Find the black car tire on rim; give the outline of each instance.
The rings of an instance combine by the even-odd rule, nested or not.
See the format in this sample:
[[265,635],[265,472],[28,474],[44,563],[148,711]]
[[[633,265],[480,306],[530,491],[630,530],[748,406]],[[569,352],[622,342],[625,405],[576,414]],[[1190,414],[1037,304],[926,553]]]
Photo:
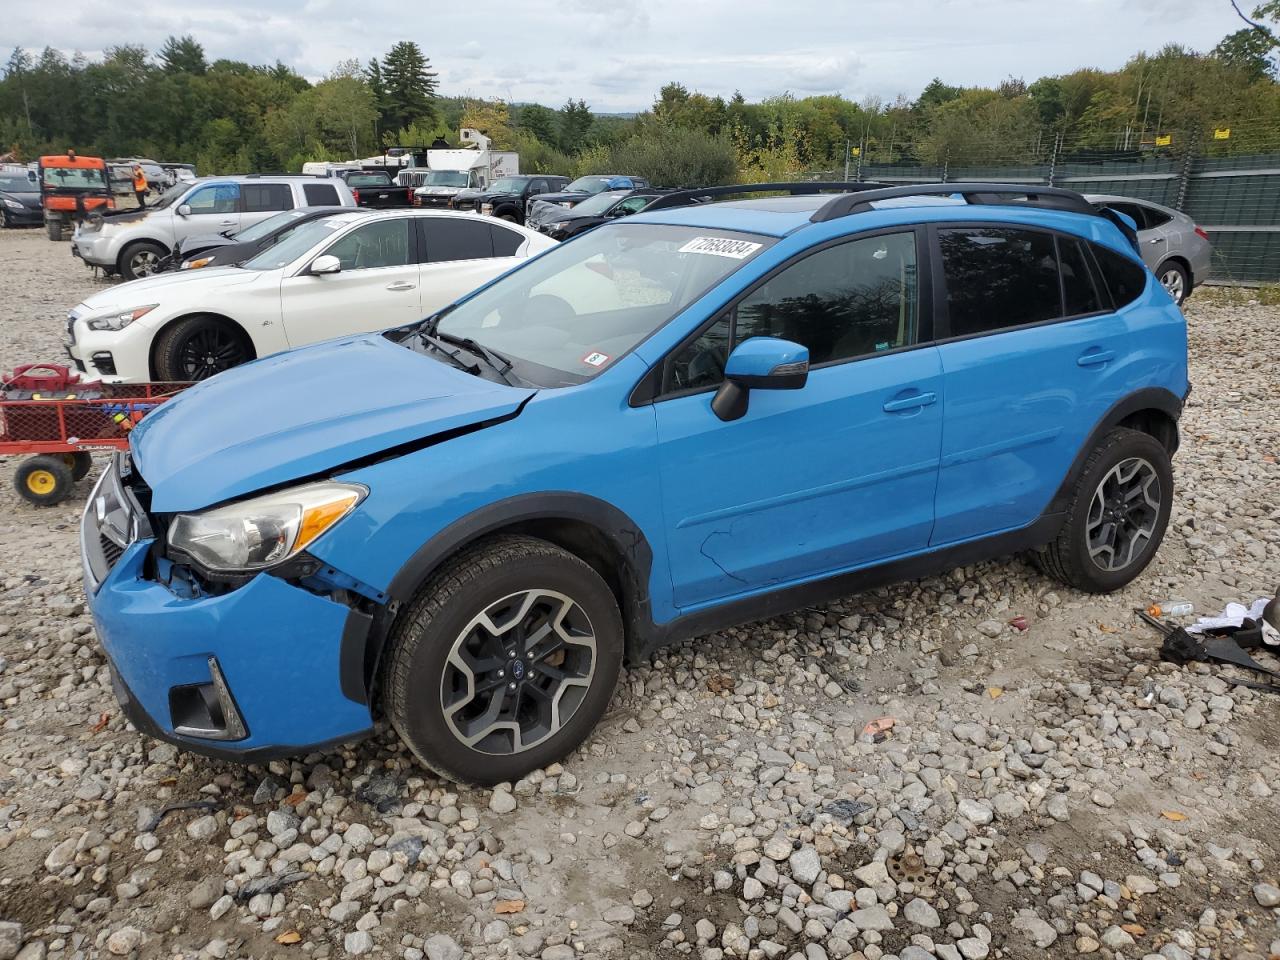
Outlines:
[[581,559],[545,541],[523,536],[493,538],[466,549],[434,574],[397,621],[385,667],[385,705],[391,724],[422,763],[448,779],[486,785],[513,780],[564,757],[583,742],[607,709],[617,683],[623,655],[623,629],[616,599],[600,575]]
[[1057,538],[1034,555],[1042,570],[1067,584],[1090,593],[1103,593],[1118,590],[1136,578],[1154,558],[1164,535],[1170,516],[1174,486],[1169,454],[1163,444],[1148,434],[1118,427],[1107,434],[1090,455],[1077,482],[1065,522]]
[[9,214],[7,210],[0,208],[0,228],[9,228],[12,226]]
[[1162,263],[1156,271],[1156,276],[1161,284],[1180,307],[1189,294],[1190,279],[1186,269],[1179,263],[1173,260],[1169,260]]
[[164,331],[157,340],[154,357],[157,378],[162,381],[190,381],[201,380],[254,359],[246,335],[238,327],[222,318],[208,315],[195,315],[178,321]]
[[130,245],[122,252],[119,262],[120,274],[124,280],[131,280],[150,275],[158,271],[162,260],[168,255],[168,251],[160,244],[150,241],[141,241]]

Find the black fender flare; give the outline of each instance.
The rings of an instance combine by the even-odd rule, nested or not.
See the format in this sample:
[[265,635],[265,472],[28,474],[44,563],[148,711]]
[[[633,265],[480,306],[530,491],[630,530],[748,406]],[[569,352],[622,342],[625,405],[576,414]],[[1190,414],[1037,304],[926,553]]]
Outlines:
[[386,589],[390,601],[370,615],[353,610],[348,617],[340,655],[342,689],[348,697],[366,703],[377,681],[380,665],[396,617],[440,566],[469,544],[501,531],[549,521],[588,526],[606,542],[615,564],[611,586],[618,591],[622,611],[628,657],[649,646],[654,631],[648,587],[654,556],[641,527],[616,506],[590,495],[569,491],[553,491],[519,495],[489,504],[447,525],[416,550],[397,572]]

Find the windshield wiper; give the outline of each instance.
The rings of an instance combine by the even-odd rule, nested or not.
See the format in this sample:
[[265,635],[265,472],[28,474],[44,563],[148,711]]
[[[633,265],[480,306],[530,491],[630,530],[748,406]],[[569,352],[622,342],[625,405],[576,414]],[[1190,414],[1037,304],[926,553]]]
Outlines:
[[490,368],[509,385],[517,385],[510,372],[514,364],[510,359],[470,338],[455,335],[441,332],[437,332],[436,337],[441,340],[462,347],[485,361]]
[[442,340],[424,331],[418,333],[419,339],[426,344],[450,359],[457,367],[474,376],[480,372],[480,365],[473,362],[469,362],[463,358],[460,350],[452,349]]

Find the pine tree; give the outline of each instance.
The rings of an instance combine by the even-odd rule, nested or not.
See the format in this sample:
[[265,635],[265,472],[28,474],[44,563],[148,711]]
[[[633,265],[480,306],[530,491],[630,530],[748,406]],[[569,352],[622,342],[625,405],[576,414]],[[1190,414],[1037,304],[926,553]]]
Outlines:
[[409,41],[401,41],[393,46],[382,61],[381,72],[385,95],[384,115],[386,128],[396,130],[406,127],[420,120],[433,120],[435,116],[434,100],[436,96],[437,74],[430,70],[430,63],[416,43]]
[[170,35],[166,40],[157,55],[166,73],[184,73],[202,75],[208,70],[203,47],[190,35],[185,35],[180,38]]
[[586,136],[593,123],[593,117],[584,100],[580,99],[576,101],[569,99],[559,112],[559,145],[561,150],[571,153],[580,150],[585,144]]
[[367,66],[363,71],[366,82],[371,92],[376,113],[375,127],[379,130],[384,129],[388,109],[386,88],[379,60],[375,57],[370,59]]

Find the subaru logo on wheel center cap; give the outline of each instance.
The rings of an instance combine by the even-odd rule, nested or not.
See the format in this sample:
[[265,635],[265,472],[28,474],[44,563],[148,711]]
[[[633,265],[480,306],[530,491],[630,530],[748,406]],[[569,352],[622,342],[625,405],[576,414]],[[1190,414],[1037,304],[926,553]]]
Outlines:
[[525,666],[522,660],[514,660],[511,667],[512,676],[517,680],[523,680],[525,673]]

